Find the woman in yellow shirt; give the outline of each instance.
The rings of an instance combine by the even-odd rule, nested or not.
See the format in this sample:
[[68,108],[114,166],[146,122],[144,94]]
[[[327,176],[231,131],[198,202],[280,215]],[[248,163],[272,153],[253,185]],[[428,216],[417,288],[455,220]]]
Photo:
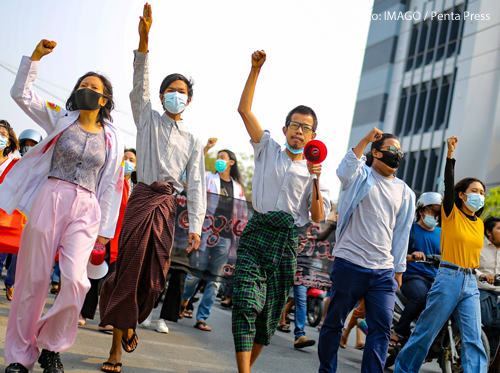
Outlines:
[[452,314],[460,330],[462,346],[461,361],[464,373],[487,373],[487,356],[481,341],[481,313],[475,271],[479,264],[479,257],[483,244],[484,225],[479,217],[483,211],[485,186],[481,181],[475,178],[465,178],[454,185],[454,164],[453,153],[458,141],[458,137],[452,137],[447,140],[448,151],[445,172],[445,189],[443,205],[441,210],[442,224],[441,242],[442,262],[435,281],[428,294],[426,308],[420,316],[414,331],[396,360],[395,373],[418,372],[426,357],[432,343],[446,321]]

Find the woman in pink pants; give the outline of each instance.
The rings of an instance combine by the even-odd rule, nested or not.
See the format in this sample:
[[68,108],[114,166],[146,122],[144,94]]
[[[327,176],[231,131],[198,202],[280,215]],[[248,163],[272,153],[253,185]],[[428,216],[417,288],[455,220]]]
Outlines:
[[[11,170],[0,186],[0,208],[10,214],[17,209],[28,217],[21,239],[17,265],[16,290],[12,302],[4,349],[7,373],[27,372],[33,369],[37,358],[45,373],[60,373],[65,372],[58,353],[68,351],[76,338],[78,315],[90,285],[86,272],[87,262],[94,246],[103,245],[114,236],[123,186],[123,146],[119,130],[112,124],[110,113],[114,106],[111,83],[104,77],[91,71],[78,80],[66,104],[66,110],[42,99],[30,89],[36,77],[40,59],[56,47],[55,41],[41,40],[30,58],[23,57],[11,94],[23,111],[46,131],[48,136],[25,155]],[[56,252],[60,251],[61,290],[49,311],[41,318],[44,305]],[[39,357],[39,347],[43,351]]]

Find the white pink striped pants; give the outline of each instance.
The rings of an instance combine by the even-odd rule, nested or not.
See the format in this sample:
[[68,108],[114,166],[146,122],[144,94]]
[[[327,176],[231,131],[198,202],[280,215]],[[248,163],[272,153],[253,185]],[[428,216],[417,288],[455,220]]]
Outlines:
[[[86,269],[89,257],[98,234],[100,219],[100,208],[94,193],[71,183],[55,179],[49,179],[39,192],[33,205],[21,238],[17,267],[15,289],[8,322],[4,351],[6,364],[20,363],[32,371],[39,354],[39,348],[65,353],[73,344],[77,333],[78,316],[83,304],[86,294],[90,287]],[[60,253],[59,265],[61,272],[61,290],[49,311],[41,318],[47,296],[50,279],[55,257],[58,249]]]

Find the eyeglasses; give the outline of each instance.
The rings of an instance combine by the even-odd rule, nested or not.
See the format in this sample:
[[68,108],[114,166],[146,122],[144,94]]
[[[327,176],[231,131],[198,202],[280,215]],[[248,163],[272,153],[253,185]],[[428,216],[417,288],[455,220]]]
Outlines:
[[314,127],[310,125],[297,122],[293,121],[289,121],[287,125],[287,127],[292,128],[290,129],[296,130],[300,128],[301,126],[304,133],[309,133],[313,131]]
[[383,148],[389,148],[388,150],[393,153],[397,153],[399,155],[403,158],[405,153],[401,150],[396,148],[393,146],[384,146],[379,148],[380,151]]

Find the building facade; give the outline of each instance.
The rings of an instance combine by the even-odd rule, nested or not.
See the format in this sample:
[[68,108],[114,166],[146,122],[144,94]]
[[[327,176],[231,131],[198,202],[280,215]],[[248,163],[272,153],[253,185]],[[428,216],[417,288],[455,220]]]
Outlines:
[[409,184],[417,194],[426,191],[442,191],[447,137],[457,136],[459,140],[456,152],[456,180],[469,176],[476,177],[484,181],[488,189],[500,185],[500,0],[375,0],[349,143],[352,148],[374,126],[396,135],[400,138],[405,155],[396,175]]

